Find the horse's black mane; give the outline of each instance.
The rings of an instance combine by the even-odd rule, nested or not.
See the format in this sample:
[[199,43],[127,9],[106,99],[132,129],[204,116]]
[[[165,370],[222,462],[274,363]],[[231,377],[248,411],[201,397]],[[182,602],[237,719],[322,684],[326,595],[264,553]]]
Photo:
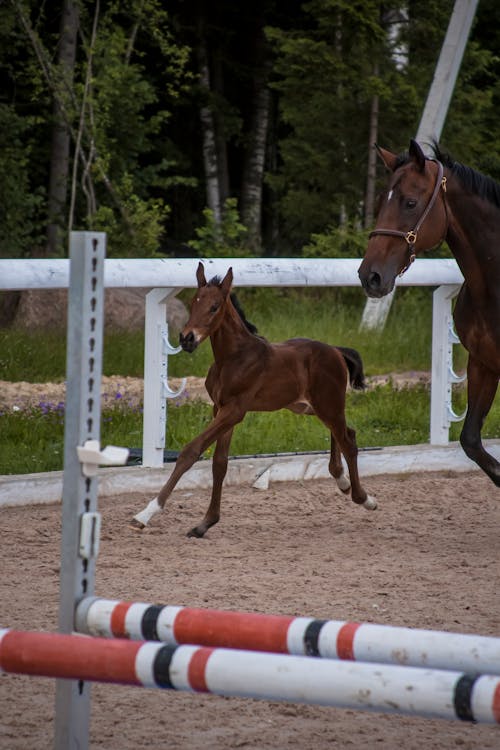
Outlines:
[[[438,143],[434,141],[432,148],[435,158],[452,171],[466,190],[488,201],[498,207],[500,207],[500,184],[490,177],[472,168],[454,160],[448,153],[442,151]],[[401,166],[409,161],[409,156],[407,152],[398,156],[397,163],[397,167]]]
[[[241,319],[245,326],[251,333],[255,334],[259,333],[257,328],[252,322],[248,321],[243,310],[235,293],[233,292],[230,296],[232,302]],[[208,285],[213,286],[220,286],[222,282],[219,276],[214,276],[208,283]]]

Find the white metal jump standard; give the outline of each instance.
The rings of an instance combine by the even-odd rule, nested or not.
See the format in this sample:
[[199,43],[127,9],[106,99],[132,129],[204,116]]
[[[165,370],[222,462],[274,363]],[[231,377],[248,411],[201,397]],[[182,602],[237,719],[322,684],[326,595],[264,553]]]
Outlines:
[[[67,389],[65,420],[60,583],[59,632],[65,634],[73,633],[75,607],[80,598],[94,594],[95,563],[99,545],[100,515],[97,511],[98,482],[97,471],[99,465],[125,463],[129,450],[110,447],[100,451],[100,405],[104,308],[104,268],[106,237],[104,233],[72,232],[70,243],[70,267],[66,361]],[[58,680],[56,684],[55,750],[85,750],[88,746],[88,730],[90,718],[90,683],[82,680]]]

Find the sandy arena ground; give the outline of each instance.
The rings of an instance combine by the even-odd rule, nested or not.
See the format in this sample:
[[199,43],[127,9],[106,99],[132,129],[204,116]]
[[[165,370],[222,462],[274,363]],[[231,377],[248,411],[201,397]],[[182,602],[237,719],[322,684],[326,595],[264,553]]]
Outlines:
[[[274,484],[264,491],[242,486],[225,489],[221,521],[203,540],[189,539],[184,534],[204,514],[208,495],[175,491],[163,516],[157,517],[142,535],[129,529],[126,522],[151,498],[136,494],[100,500],[103,524],[97,567],[96,594],[119,599],[364,621],[498,636],[500,619],[499,560],[500,493],[480,471],[468,474],[430,473],[426,475],[369,477],[363,481],[368,491],[378,496],[379,510],[370,513],[346,501],[328,480]],[[260,750],[329,750],[333,748],[401,750],[487,750],[500,747],[500,727],[330,708],[95,684],[92,689],[91,747],[105,750],[167,749],[172,750],[231,750],[239,747]],[[0,555],[0,625],[28,629],[56,630],[57,624],[60,545],[60,505],[2,508]],[[54,684],[52,680],[0,674],[0,750],[44,750],[53,744]]]

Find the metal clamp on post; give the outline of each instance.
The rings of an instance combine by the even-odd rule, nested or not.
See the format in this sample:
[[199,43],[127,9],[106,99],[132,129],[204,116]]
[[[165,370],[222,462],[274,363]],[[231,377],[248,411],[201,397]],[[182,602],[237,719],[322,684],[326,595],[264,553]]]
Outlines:
[[82,514],[81,519],[80,529],[79,556],[86,560],[97,557],[99,549],[100,532],[101,524],[101,514],[98,512],[87,512]]
[[453,365],[453,345],[461,344],[454,328],[453,320],[451,318],[448,323],[448,369],[447,376],[448,380],[447,395],[446,411],[449,422],[459,422],[464,419],[467,411],[467,406],[462,414],[458,415],[454,410],[452,402],[452,385],[463,383],[466,379],[466,373],[459,375],[455,372]]
[[97,475],[99,465],[111,466],[114,465],[124,465],[128,459],[129,451],[127,448],[112,446],[108,446],[102,450],[100,448],[100,442],[97,440],[87,440],[83,446],[77,446],[77,452],[78,458],[82,466],[82,471],[85,476],[92,477]]
[[168,356],[174,355],[182,351],[182,347],[173,347],[170,343],[168,336],[168,326],[161,326],[160,330],[162,354],[160,366],[161,398],[176,398],[184,391],[187,380],[184,376],[178,389],[174,390],[169,386],[167,374],[168,368]]

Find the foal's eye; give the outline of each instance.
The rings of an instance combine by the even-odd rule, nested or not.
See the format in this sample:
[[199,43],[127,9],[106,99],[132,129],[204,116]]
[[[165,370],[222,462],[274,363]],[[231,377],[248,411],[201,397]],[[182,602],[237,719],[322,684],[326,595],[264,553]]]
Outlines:
[[214,313],[217,312],[219,306],[217,304],[213,304],[210,309],[210,313]]
[[417,200],[415,199],[407,199],[405,205],[406,208],[411,209],[415,208],[417,204]]

